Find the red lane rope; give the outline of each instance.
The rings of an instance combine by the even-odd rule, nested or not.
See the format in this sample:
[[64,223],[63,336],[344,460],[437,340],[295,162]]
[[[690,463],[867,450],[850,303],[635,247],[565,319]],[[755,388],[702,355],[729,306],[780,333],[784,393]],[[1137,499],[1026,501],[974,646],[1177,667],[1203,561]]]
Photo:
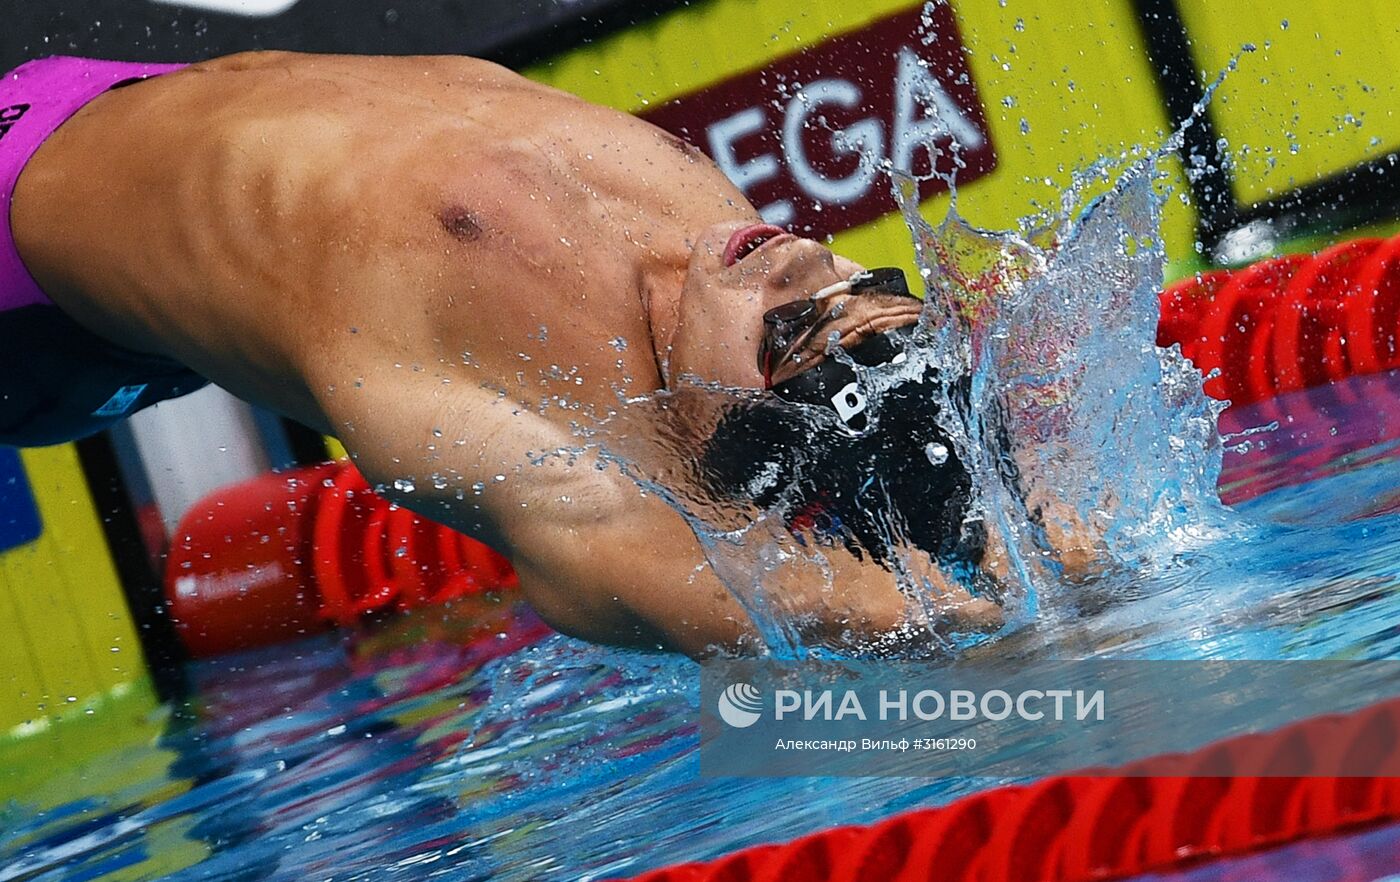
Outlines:
[[445,603],[464,596],[516,588],[519,580],[506,559],[483,544],[396,506],[376,495],[352,464],[342,462],[295,469],[222,488],[194,505],[177,528],[168,559],[165,586],[170,612],[187,650],[199,657],[280,642],[335,625],[349,628],[369,615]]
[[[1030,785],[1001,787],[970,795],[943,807],[903,813],[873,825],[830,828],[784,844],[751,847],[711,862],[671,866],[636,876],[633,882],[999,882],[1079,882],[1130,877],[1205,859],[1227,857],[1400,818],[1400,700],[1391,700],[1356,713],[1308,719],[1267,734],[1239,736],[1187,754],[1150,758],[1113,771],[1089,770],[1081,774],[1050,777]],[[1301,759],[1314,759],[1318,777],[1268,777],[1271,768],[1297,768]],[[1376,772],[1366,777],[1341,777],[1327,772],[1351,771],[1357,756],[1365,756]]]
[[1400,366],[1400,235],[1387,240],[1361,239],[1339,244],[1314,255],[1286,255],[1265,260],[1238,271],[1211,271],[1172,284],[1161,295],[1157,345],[1179,344],[1182,351],[1208,377],[1205,389],[1211,396],[1240,405],[1268,399],[1280,393],[1315,387],[1354,376],[1384,372]]

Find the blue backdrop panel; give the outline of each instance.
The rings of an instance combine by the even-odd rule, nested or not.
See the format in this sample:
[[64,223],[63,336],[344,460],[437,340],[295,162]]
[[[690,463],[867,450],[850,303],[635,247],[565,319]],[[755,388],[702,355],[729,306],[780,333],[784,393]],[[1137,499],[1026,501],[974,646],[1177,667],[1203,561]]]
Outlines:
[[42,534],[42,524],[25,471],[17,451],[0,447],[0,552],[4,552],[37,539]]

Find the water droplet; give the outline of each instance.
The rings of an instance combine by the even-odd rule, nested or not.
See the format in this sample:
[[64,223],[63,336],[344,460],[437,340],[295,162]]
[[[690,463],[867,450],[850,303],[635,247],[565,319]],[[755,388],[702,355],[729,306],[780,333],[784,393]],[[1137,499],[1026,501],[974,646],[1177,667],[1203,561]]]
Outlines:
[[949,455],[949,450],[945,445],[935,442],[931,442],[924,447],[924,452],[930,463],[936,466],[942,465],[948,461]]
[[392,483],[395,490],[405,493],[413,493],[416,489],[416,485],[411,479],[399,478]]

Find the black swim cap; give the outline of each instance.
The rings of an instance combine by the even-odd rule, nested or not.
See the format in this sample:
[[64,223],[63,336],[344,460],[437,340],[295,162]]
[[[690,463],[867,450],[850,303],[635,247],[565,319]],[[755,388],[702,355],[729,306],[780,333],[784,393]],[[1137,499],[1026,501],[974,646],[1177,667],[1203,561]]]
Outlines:
[[[945,399],[967,401],[971,386],[965,377],[947,381],[933,366],[888,390],[875,402],[867,401],[854,369],[842,359],[830,357],[772,388],[772,395],[725,413],[702,456],[701,471],[712,493],[731,500],[749,500],[768,510],[776,506],[797,537],[842,542],[859,556],[863,551],[878,563],[888,564],[892,541],[913,544],[944,564],[975,564],[981,560],[986,538],[980,522],[967,520],[972,479],[937,419]],[[900,362],[914,328],[906,327],[875,335],[846,352],[855,364],[869,366]],[[836,419],[823,419],[790,406],[791,402],[828,408]]]

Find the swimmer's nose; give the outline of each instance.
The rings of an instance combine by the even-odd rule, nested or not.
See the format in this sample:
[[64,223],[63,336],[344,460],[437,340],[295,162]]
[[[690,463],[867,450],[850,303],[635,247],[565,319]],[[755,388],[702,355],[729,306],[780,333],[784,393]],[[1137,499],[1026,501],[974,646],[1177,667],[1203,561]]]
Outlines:
[[736,230],[729,238],[723,253],[723,262],[725,267],[731,267],[769,240],[785,233],[783,229],[771,224],[754,224]]

